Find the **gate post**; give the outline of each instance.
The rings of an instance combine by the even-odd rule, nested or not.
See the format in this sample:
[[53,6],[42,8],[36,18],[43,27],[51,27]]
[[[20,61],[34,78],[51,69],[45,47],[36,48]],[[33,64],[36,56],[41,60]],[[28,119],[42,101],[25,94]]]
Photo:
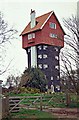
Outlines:
[[40,97],[40,111],[42,111],[42,94]]
[[2,100],[2,118],[6,118],[9,114],[9,97],[7,96],[5,97],[3,97]]

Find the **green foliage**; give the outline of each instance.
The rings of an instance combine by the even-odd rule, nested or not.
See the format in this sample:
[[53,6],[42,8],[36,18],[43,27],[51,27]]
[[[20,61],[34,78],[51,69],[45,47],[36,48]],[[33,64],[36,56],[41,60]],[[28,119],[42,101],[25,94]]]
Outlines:
[[40,93],[40,90],[36,88],[27,87],[25,88],[26,87],[21,87],[19,90],[20,93]]
[[40,69],[36,68],[29,68],[25,70],[21,78],[21,81],[20,86],[23,86],[27,87],[28,85],[28,87],[40,89],[40,92],[45,92],[46,89],[47,79],[46,79],[44,74]]

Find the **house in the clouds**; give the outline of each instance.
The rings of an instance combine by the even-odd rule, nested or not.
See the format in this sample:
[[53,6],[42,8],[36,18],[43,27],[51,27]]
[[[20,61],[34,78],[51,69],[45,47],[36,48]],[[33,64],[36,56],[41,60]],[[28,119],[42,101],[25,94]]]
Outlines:
[[28,67],[35,67],[35,66],[41,69],[44,73],[48,81],[48,88],[53,90],[53,87],[55,92],[60,91],[61,87],[60,86],[60,71],[59,56],[61,48],[65,47],[64,46],[64,37],[65,33],[55,14],[53,11],[50,12],[40,16],[36,18],[35,15],[35,11],[31,10],[30,16],[31,20],[27,26],[25,28],[21,34],[22,36],[22,47],[26,50],[28,57]]

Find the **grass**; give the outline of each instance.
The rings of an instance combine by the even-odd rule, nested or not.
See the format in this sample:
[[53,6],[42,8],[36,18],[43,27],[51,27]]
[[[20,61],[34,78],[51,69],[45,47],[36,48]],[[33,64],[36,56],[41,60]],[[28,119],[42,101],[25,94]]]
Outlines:
[[51,119],[55,117],[50,113],[38,110],[30,110],[22,109],[17,113],[13,113],[11,114],[12,118],[34,118],[36,120],[36,119],[41,120],[39,119],[44,118],[45,119],[46,118],[47,119],[48,117],[48,120],[53,120]]

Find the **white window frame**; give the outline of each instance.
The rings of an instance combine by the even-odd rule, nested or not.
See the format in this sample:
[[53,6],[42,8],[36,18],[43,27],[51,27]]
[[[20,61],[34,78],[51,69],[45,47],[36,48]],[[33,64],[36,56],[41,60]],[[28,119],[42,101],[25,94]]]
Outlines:
[[55,47],[55,50],[58,51],[58,49],[59,48]]
[[41,50],[42,48],[41,44],[39,47],[38,45],[38,49]]
[[49,36],[52,38],[57,38],[57,34],[52,33],[51,32]]
[[55,56],[55,59],[58,60],[59,60],[58,56]]
[[50,28],[55,29],[56,29],[56,23],[51,22],[49,23],[50,27]]
[[57,69],[58,71],[59,67],[58,65],[54,67],[56,68],[54,69]]
[[56,85],[56,89],[59,91],[60,90],[60,86],[58,85]]
[[42,68],[42,64],[39,64],[38,66],[41,70]]
[[32,38],[35,38],[35,33],[32,33]]
[[47,63],[46,65],[45,63],[43,66],[44,69],[47,69],[48,67]]
[[28,40],[33,39],[31,38],[35,38],[35,33],[31,33],[29,34],[28,35]]
[[46,59],[48,57],[47,54],[43,54],[43,58]]
[[39,59],[42,59],[42,55],[40,53],[38,56]]
[[32,34],[28,34],[28,40],[32,39]]
[[31,48],[28,48],[28,54],[31,50]]
[[45,44],[43,47],[43,50],[46,50],[47,48],[47,46]]
[[53,80],[53,76],[51,76],[51,80]]

